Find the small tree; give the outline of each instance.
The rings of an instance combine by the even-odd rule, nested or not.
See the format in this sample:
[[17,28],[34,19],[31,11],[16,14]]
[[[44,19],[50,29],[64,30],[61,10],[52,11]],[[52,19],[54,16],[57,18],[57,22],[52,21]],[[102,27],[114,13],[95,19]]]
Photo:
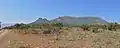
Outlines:
[[89,28],[90,26],[86,24],[84,24],[80,27],[85,31],[89,31]]
[[18,29],[22,29],[25,28],[23,29],[28,28],[28,26],[22,23],[20,24],[18,24],[18,23],[13,26]]
[[62,23],[57,23],[53,24],[53,26],[59,27],[60,30],[63,26],[63,24]]
[[98,31],[99,27],[93,27],[92,30],[92,32],[96,33],[100,32]]
[[117,23],[116,22],[114,23],[109,23],[108,26],[108,30],[115,31],[116,31],[117,27]]
[[16,27],[14,28],[19,28],[21,25],[17,23],[18,24],[13,25]]

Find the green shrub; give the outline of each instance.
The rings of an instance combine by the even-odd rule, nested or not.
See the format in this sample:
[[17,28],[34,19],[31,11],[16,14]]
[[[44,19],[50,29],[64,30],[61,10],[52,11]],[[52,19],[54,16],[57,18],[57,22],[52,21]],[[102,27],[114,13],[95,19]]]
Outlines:
[[108,30],[112,31],[116,31],[117,28],[115,27],[117,27],[117,23],[109,23],[107,27]]
[[85,31],[89,31],[90,26],[86,24],[84,24],[80,27]]
[[60,30],[63,26],[63,24],[62,23],[54,23],[53,26],[58,27]]
[[92,30],[92,32],[96,33],[100,32],[97,30],[100,28],[96,27],[93,27]]

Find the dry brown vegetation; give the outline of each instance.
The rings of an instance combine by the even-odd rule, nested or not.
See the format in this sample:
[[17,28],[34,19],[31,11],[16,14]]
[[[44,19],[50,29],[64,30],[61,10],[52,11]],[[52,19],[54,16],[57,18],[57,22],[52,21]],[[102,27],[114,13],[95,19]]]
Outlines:
[[99,26],[99,28],[95,26],[94,27],[83,25],[85,26],[79,27],[66,27],[56,26],[52,26],[47,24],[47,27],[35,28],[19,29],[10,29],[13,34],[15,34],[14,37],[16,38],[8,42],[11,44],[9,44],[9,48],[120,48],[120,38],[119,40],[120,35],[119,28],[116,29],[116,25],[110,25],[110,27],[106,27],[109,29],[105,29]]
[[[14,42],[14,43],[11,43],[12,48],[14,47],[14,48],[22,48],[23,47],[23,48],[30,48],[31,47],[31,48],[38,47],[40,48],[41,46],[44,46],[43,48],[45,48],[45,46],[44,45],[51,44],[51,48],[119,48],[120,47],[120,40],[119,37],[120,37],[120,33],[119,32],[115,32],[115,31],[105,31],[105,32],[99,32],[99,33],[95,33],[90,31],[82,31],[81,29],[78,29],[78,28],[62,29],[61,31],[63,32],[58,35],[51,35],[51,34],[47,34],[48,35],[40,33],[39,34],[32,34],[32,36],[37,36],[38,39],[41,39],[41,38],[46,40],[44,40],[45,42],[42,43],[36,43],[36,44],[43,44],[44,43],[44,45],[37,45],[35,46],[35,44],[30,44],[30,43],[24,43],[25,42],[25,40],[22,41],[19,41],[19,40],[12,40],[11,42]],[[16,31],[14,30],[16,33],[18,33],[19,35],[30,35],[30,34],[20,34],[21,32],[24,32],[24,30],[23,31],[20,31],[18,30]],[[31,39],[26,40],[26,41],[33,40],[33,42],[38,42],[38,40],[33,39],[33,37],[30,36],[31,37]],[[32,32],[32,31],[29,31],[27,30],[27,32]],[[23,39],[24,37],[20,39]],[[34,47],[31,47],[31,46],[34,46]],[[39,32],[41,32],[40,30]],[[40,42],[41,40],[39,40]],[[49,47],[49,45],[47,47]],[[18,32],[19,32],[19,33]],[[26,37],[27,38],[27,37]],[[26,44],[27,44],[27,45]],[[15,46],[15,47],[14,47]],[[17,47],[16,47],[17,46]]]

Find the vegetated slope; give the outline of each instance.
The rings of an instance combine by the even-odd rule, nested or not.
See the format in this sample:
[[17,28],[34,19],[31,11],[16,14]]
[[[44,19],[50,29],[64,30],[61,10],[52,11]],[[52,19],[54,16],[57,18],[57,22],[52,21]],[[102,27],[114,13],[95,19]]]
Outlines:
[[64,16],[65,17],[60,17],[56,19],[52,20],[55,22],[60,22],[64,24],[72,25],[76,25],[87,24],[107,24],[107,21],[104,20],[98,17],[76,17]]
[[66,16],[62,16],[64,17],[59,17],[50,21],[49,20],[40,18],[31,24],[37,24],[48,23],[52,22],[53,23],[59,22],[65,25],[75,25],[88,24],[107,24],[108,22],[98,17],[74,17]]

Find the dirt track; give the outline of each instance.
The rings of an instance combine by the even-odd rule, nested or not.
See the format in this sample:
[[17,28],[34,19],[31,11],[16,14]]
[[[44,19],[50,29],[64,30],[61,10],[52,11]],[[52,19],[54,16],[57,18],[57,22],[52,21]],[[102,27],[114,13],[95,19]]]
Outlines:
[[3,30],[1,31],[0,32],[0,48],[7,48],[8,44],[7,46],[7,42],[6,38],[5,38],[9,31],[7,30]]

